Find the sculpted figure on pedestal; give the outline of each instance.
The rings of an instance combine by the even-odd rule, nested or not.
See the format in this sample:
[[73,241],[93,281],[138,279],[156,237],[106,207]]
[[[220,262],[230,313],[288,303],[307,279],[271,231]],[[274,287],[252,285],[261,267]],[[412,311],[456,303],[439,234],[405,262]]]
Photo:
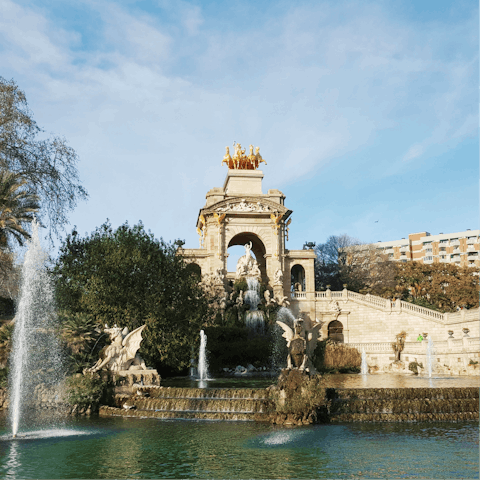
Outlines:
[[304,320],[300,318],[294,321],[294,331],[286,324],[280,321],[275,322],[281,326],[284,331],[283,336],[287,341],[288,354],[287,359],[287,370],[293,368],[308,371],[310,374],[317,373],[311,361],[316,345],[319,333],[322,323],[317,323],[307,332],[304,327]]
[[109,334],[112,343],[106,348],[102,356],[93,367],[86,371],[95,372],[104,368],[113,371],[122,371],[132,369],[148,370],[142,358],[137,354],[142,338],[141,333],[145,327],[144,325],[130,332],[126,326],[124,329],[115,325],[111,329],[106,324],[104,332]]
[[274,284],[277,285],[283,285],[283,273],[281,269],[279,268],[278,268],[275,273],[274,276]]
[[238,279],[242,277],[254,277],[261,278],[261,272],[259,268],[258,263],[255,259],[251,254],[251,250],[253,246],[252,242],[248,242],[250,243],[244,245],[245,251],[245,255],[240,258],[237,263],[236,274],[236,278]]

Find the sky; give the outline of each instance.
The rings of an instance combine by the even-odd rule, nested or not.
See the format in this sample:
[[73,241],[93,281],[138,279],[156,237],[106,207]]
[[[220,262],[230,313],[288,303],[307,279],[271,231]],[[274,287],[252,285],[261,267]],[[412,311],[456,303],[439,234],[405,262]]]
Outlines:
[[85,235],[109,219],[113,226],[142,221],[146,229],[168,241],[184,239],[186,248],[198,248],[196,221],[208,190],[222,186],[228,170],[221,163],[227,144],[258,145],[265,161],[263,191],[276,187],[286,195],[286,205],[293,212],[287,249],[301,249],[305,241],[325,242],[330,235],[347,234],[364,242],[396,240],[414,232],[447,233],[479,228],[478,93],[478,2],[473,0],[245,1],[128,1],[0,0],[0,76],[15,80],[26,95],[36,121],[48,135],[64,136],[79,156],[79,176],[90,197],[71,212],[65,234],[75,227]]

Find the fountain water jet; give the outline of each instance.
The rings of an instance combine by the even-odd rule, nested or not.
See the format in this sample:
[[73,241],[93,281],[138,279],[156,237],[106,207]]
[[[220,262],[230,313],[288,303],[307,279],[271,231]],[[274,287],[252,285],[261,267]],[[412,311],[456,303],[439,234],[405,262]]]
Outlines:
[[363,375],[367,375],[368,373],[368,369],[367,358],[365,350],[363,348],[361,356],[361,374]]
[[429,335],[428,338],[427,345],[426,360],[428,376],[431,378],[432,376],[433,364],[433,360],[434,350],[433,341],[431,335]]
[[208,375],[208,363],[206,353],[207,340],[207,336],[205,335],[204,330],[200,330],[200,340],[201,338],[200,345],[199,354],[198,369],[199,381],[202,382],[209,380]]
[[15,321],[9,380],[10,400],[9,413],[13,437],[16,437],[20,427],[28,417],[27,413],[32,412],[38,385],[43,384],[49,387],[59,384],[64,377],[63,359],[59,343],[55,335],[56,319],[53,297],[53,288],[46,267],[47,254],[42,250],[38,232],[38,224],[34,221],[32,225],[32,239],[27,243],[28,249],[25,255],[22,273],[20,296]]

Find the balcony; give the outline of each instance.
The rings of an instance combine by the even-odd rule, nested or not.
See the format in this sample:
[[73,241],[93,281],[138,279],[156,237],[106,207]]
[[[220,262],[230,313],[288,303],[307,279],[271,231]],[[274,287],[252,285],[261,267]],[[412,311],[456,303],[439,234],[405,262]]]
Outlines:
[[466,245],[472,245],[479,242],[478,241],[476,238],[468,238],[466,243],[468,244]]
[[461,252],[459,248],[455,248],[453,251],[454,254],[460,254]]
[[439,263],[450,263],[450,259],[448,258],[440,258],[439,261]]
[[409,247],[407,246],[401,246],[399,250],[401,253],[409,251]]
[[476,253],[469,253],[468,256],[468,260],[477,260],[479,258],[478,253],[479,252],[474,252]]
[[475,262],[470,262],[469,264],[468,262],[468,267],[475,267],[477,266]]
[[450,243],[450,245],[457,246],[461,245],[460,244],[460,241],[457,239],[453,240],[451,240]]
[[475,247],[473,245],[469,244],[467,247],[467,252],[475,252],[477,251]]
[[394,249],[393,248],[390,248],[386,249],[384,253],[387,254],[392,254],[394,253]]

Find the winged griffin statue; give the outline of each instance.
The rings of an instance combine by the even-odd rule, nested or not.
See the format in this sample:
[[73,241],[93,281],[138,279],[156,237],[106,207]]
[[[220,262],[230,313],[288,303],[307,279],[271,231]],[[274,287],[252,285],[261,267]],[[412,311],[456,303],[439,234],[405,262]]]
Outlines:
[[287,369],[290,370],[293,368],[313,374],[317,372],[312,362],[313,355],[322,323],[320,322],[315,323],[309,331],[305,330],[303,318],[295,319],[293,331],[287,324],[277,320],[276,322],[284,331],[283,336],[287,341],[288,354],[287,359]]
[[127,327],[123,329],[115,324],[111,329],[106,324],[104,332],[109,334],[112,343],[106,348],[100,358],[93,367],[87,370],[93,372],[103,369],[107,369],[113,371],[122,371],[131,369],[144,370],[148,370],[143,360],[137,353],[142,339],[141,333],[145,327],[144,325],[130,332]]

